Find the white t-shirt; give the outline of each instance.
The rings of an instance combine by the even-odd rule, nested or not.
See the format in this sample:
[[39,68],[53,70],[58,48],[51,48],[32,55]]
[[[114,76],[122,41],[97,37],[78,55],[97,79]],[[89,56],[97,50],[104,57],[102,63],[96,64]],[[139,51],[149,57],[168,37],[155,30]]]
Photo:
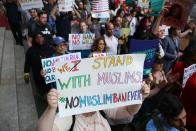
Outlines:
[[114,36],[109,37],[106,35],[104,35],[105,40],[108,50],[107,48],[107,53],[114,55],[117,55],[118,39]]
[[[96,112],[96,113],[89,117],[85,117],[84,115],[80,114],[81,115],[76,115],[76,117],[74,125],[73,131],[111,131],[110,127],[106,119],[104,119],[102,115],[98,112]],[[69,131],[70,127],[71,129],[72,121],[72,115],[71,117],[67,117],[59,118],[59,115],[57,114],[54,122],[57,127],[59,130],[60,131]]]
[[135,18],[134,16],[131,20],[130,25],[129,23],[130,31],[130,35],[133,36],[136,30],[137,24],[138,24],[136,16]]

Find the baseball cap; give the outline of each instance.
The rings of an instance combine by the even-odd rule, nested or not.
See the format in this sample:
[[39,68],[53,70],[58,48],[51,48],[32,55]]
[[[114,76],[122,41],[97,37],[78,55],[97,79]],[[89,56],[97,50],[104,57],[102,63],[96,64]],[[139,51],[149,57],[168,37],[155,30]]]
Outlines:
[[65,39],[62,37],[58,36],[53,39],[55,47],[56,46],[57,46],[62,43],[65,43]]

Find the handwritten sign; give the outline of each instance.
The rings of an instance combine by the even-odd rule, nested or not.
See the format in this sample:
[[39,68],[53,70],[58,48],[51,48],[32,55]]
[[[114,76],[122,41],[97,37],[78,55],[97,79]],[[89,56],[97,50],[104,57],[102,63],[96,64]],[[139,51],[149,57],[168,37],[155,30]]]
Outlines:
[[150,8],[152,12],[151,13],[152,16],[158,16],[160,13],[162,9],[164,4],[164,0],[150,0]]
[[129,29],[131,28],[121,28],[120,36],[125,36],[126,38],[129,34],[131,30]]
[[92,7],[92,17],[95,18],[109,18],[110,17],[109,12],[109,4],[108,0],[93,0]]
[[144,77],[147,77],[151,72],[155,57],[155,54],[158,47],[159,41],[157,40],[136,40],[132,39],[129,44],[129,53],[145,53],[146,55],[146,57],[144,65]]
[[194,64],[184,69],[183,83],[182,86],[184,88],[188,79],[195,73],[196,73],[196,64]]
[[[69,63],[60,61],[56,64],[56,78],[57,89],[59,93],[59,98],[58,102],[59,108],[59,113],[61,117],[67,116],[100,110],[112,108],[120,107],[133,104],[142,104],[142,96],[140,91],[143,73],[143,67],[145,56],[145,54],[126,54],[128,55],[108,56],[107,57],[89,58],[83,59],[77,63],[77,66],[70,62]],[[79,70],[71,71],[72,72],[63,71],[62,68],[65,64],[71,68],[75,67]]]
[[31,9],[34,8],[42,8],[43,7],[43,3],[42,0],[22,0],[20,1],[22,9],[25,10]]
[[[63,61],[67,62],[70,61],[74,62],[81,59],[81,53],[73,53],[71,54],[67,54],[60,56],[49,58],[43,59],[41,60],[43,69],[44,73],[45,71],[45,76],[44,76],[46,84],[51,83],[56,81],[55,74],[56,70],[55,65],[55,63],[59,61]],[[65,65],[65,69],[67,70],[71,70],[71,69],[67,67],[67,69]]]
[[80,50],[91,49],[92,44],[95,38],[95,34],[69,34],[69,50]]
[[144,8],[149,8],[149,4],[150,0],[138,0],[138,6]]
[[93,53],[93,57],[95,58],[99,57],[103,57],[107,56],[107,53]]
[[72,8],[74,0],[61,0],[59,6],[58,4],[59,8],[59,11],[64,12],[72,11],[73,9]]

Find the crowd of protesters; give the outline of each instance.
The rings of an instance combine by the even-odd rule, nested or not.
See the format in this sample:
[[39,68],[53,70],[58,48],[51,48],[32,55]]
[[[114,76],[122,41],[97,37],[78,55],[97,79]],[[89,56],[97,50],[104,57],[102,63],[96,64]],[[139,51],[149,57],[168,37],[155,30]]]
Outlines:
[[[2,2],[6,11],[6,15],[12,32],[17,45],[23,45],[26,43],[28,48],[26,54],[24,69],[24,79],[27,84],[30,80],[30,72],[32,72],[33,79],[35,83],[40,108],[38,112],[39,119],[37,127],[37,131],[67,131],[71,130],[76,131],[131,131],[138,130],[138,122],[143,120],[142,118],[147,114],[156,112],[156,119],[151,119],[147,122],[144,130],[151,131],[196,131],[196,74],[194,73],[188,80],[184,88],[182,88],[182,84],[184,69],[196,63],[196,38],[195,34],[196,20],[188,19],[186,27],[184,29],[173,27],[162,26],[163,18],[168,11],[163,9],[158,16],[150,16],[150,9],[145,9],[138,7],[135,0],[129,4],[121,3],[117,6],[111,1],[109,1],[110,11],[110,18],[93,18],[91,14],[91,0],[75,0],[76,5],[73,6],[73,11],[67,12],[60,12],[58,9],[59,0],[43,0],[44,8],[40,9],[33,8],[27,11],[22,10],[18,1],[12,0],[3,0]],[[46,84],[44,78],[44,72],[42,68],[41,59],[62,55],[79,51],[69,51],[69,33],[82,34],[86,34],[95,33],[95,39],[90,50],[79,50],[83,58],[93,57],[93,53],[107,53],[111,55],[127,54],[129,46],[128,44],[132,39],[145,40],[158,40],[159,44],[153,66],[148,78],[145,78],[141,86],[141,90],[143,97],[143,103],[129,106],[87,113],[68,117],[60,118],[58,112],[58,93],[55,83]],[[129,36],[120,36],[121,28],[130,28]],[[173,9],[174,15],[177,9]],[[182,41],[187,38],[188,42]]]

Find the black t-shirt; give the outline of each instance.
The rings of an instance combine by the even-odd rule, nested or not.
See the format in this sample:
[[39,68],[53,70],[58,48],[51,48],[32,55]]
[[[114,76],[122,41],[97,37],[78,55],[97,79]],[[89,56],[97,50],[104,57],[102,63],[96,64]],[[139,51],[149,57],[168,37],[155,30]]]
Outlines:
[[56,20],[56,26],[57,32],[57,36],[61,36],[62,37],[67,41],[68,41],[68,36],[71,32],[71,25],[72,15],[68,14],[64,15],[57,15]]
[[29,36],[33,38],[37,33],[37,32],[41,32],[43,34],[45,41],[46,44],[53,44],[53,38],[52,37],[53,33],[48,24],[44,25],[42,25],[37,22],[34,23],[33,22],[29,30],[28,35]]

